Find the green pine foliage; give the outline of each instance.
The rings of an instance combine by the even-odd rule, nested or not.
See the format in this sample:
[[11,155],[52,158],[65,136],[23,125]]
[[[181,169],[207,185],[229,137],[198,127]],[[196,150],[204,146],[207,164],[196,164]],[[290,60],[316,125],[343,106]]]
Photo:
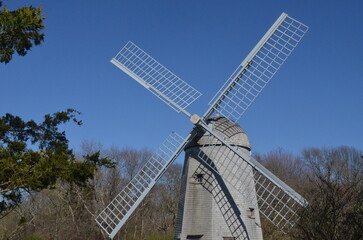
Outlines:
[[68,142],[64,131],[59,131],[59,125],[72,121],[78,125],[83,124],[76,117],[79,113],[73,109],[69,109],[66,111],[45,115],[44,121],[38,124],[32,120],[28,121],[24,121],[19,117],[8,114],[0,118],[0,214],[4,214],[21,203],[25,195],[33,191],[37,191],[54,186],[57,180],[62,180],[72,184],[83,185],[92,178],[95,171],[100,166],[111,167],[115,166],[109,159],[101,158],[99,152],[85,156],[82,161],[77,161],[71,149],[69,149]]
[[[40,45],[44,39],[44,33],[41,32],[45,27],[43,23],[44,17],[42,13],[42,7],[36,8],[32,6],[19,7],[18,9],[14,10],[8,10],[5,4],[0,11],[0,63],[7,63],[11,60],[16,51],[16,53],[21,56],[25,56],[32,47],[36,45]],[[2,5],[2,1],[0,1],[0,8]]]

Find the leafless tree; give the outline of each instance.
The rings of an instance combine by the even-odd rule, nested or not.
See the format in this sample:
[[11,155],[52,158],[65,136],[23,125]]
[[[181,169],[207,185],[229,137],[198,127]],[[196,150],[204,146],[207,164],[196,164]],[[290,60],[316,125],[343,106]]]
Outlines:
[[350,147],[340,147],[336,148],[322,148],[324,149],[312,148],[303,151],[303,156],[308,168],[306,184],[302,187],[309,204],[301,213],[301,217],[295,237],[299,239],[327,239],[332,240],[345,239],[350,240],[363,239],[363,165],[362,152]]
[[325,239],[329,240],[348,239],[348,240],[363,239],[363,165],[362,152],[354,148],[344,146],[333,148],[310,148],[303,151],[301,156],[297,156],[280,149],[271,152],[264,155],[256,155],[257,159],[275,174],[307,199],[309,203],[306,208],[301,208],[300,216],[300,220],[292,231],[286,235],[281,234],[271,225],[267,222],[262,222],[264,226],[264,237],[269,240],[282,239],[301,239],[308,240]]

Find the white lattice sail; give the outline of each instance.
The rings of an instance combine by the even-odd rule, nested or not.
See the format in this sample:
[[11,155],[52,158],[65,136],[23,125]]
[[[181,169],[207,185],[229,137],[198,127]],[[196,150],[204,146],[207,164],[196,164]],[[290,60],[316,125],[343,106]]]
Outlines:
[[110,238],[113,238],[151,189],[166,170],[168,167],[177,157],[184,148],[186,141],[177,133],[173,132],[164,142],[129,183],[124,188],[106,207],[97,217],[96,221],[103,231],[104,230]]
[[210,102],[210,107],[204,116],[204,120],[216,114],[226,117],[235,122],[237,122],[243,114],[275,74],[286,60],[308,30],[307,26],[303,24],[283,13],[272,26],[260,41],[244,60],[237,68]]
[[119,52],[111,61],[116,66],[130,76],[176,111],[179,112],[181,111],[185,113],[185,109],[202,94],[173,73],[136,45],[130,41]]

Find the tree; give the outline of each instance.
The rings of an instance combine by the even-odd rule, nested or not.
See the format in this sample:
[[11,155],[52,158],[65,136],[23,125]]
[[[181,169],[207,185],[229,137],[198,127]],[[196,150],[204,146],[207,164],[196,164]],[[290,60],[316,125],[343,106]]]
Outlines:
[[356,149],[344,146],[336,148],[324,149],[311,148],[303,151],[303,157],[308,166],[307,179],[305,186],[303,187],[305,195],[309,203],[307,207],[301,211],[301,217],[295,237],[299,239],[327,239],[332,240],[345,239],[350,240],[363,239],[363,164],[362,153]]
[[294,189],[299,189],[302,184],[304,183],[305,179],[304,171],[303,171],[306,166],[302,160],[300,156],[297,156],[279,147],[278,149],[271,151],[264,155],[256,154],[255,157],[259,162],[272,172],[283,181]]
[[[32,6],[19,7],[18,9],[11,11],[4,5],[0,12],[0,63],[9,63],[16,51],[20,56],[25,56],[28,52],[34,45],[38,45],[42,43],[44,39],[44,33],[41,32],[45,27],[43,23],[44,17],[42,13],[42,7],[36,8]],[[2,1],[0,0],[0,7],[2,7]]]
[[38,124],[34,120],[24,121],[19,117],[8,114],[0,118],[0,167],[0,215],[6,215],[12,209],[20,204],[25,196],[33,192],[48,188],[53,187],[58,180],[66,181],[72,184],[83,185],[92,177],[97,167],[102,166],[112,167],[113,163],[109,160],[105,158],[100,158],[99,152],[84,157],[83,161],[76,161],[75,157],[72,151],[68,146],[68,140],[64,132],[59,131],[59,125],[72,121],[78,125],[83,123],[75,118],[78,112],[73,109],[69,109],[66,111],[45,115],[44,121]]
[[313,148],[305,149],[300,156],[297,156],[279,149],[268,153],[264,155],[257,155],[255,158],[304,197],[308,201],[308,205],[299,212],[300,220],[292,230],[286,235],[279,233],[278,230],[266,221],[262,221],[264,232],[264,238],[269,240],[282,239],[302,239],[306,240],[321,239],[333,240],[344,239],[350,240],[363,239],[363,230],[362,226],[363,218],[363,165],[362,152],[354,148],[342,146],[334,148]]
[[153,190],[152,194],[154,194],[152,203],[156,211],[153,211],[152,219],[156,228],[161,232],[165,234],[173,232],[176,224],[176,220],[179,200],[180,186],[181,182],[180,182],[182,167],[180,164],[174,163],[168,169]]

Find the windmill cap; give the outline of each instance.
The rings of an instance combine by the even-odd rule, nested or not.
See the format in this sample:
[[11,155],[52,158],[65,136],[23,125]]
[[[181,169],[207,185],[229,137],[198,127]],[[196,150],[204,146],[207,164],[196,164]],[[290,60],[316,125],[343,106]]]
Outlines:
[[[250,142],[247,135],[243,129],[236,123],[232,121],[225,117],[217,116],[216,117],[212,117],[208,119],[208,125],[215,133],[221,137],[228,143],[233,146],[242,147],[250,151],[251,147]],[[186,148],[199,147],[209,145],[213,145],[218,144],[217,139],[210,137],[210,133],[198,131],[197,136],[190,142]]]

